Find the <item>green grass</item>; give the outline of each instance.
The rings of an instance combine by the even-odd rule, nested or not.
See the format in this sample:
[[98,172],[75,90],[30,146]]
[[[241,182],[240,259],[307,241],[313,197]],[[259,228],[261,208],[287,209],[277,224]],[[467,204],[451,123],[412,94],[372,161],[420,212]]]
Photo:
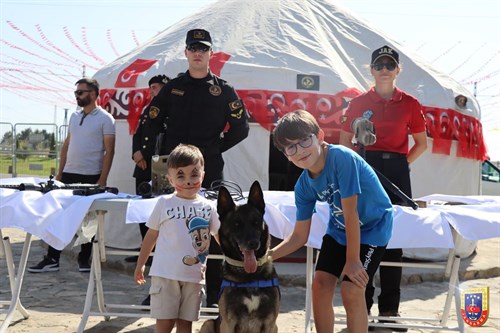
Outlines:
[[[50,159],[45,156],[27,156],[25,159],[19,158],[16,159],[16,171],[17,175],[24,175],[39,176],[48,177],[52,172],[56,171],[56,159]],[[0,174],[9,174],[9,169],[13,168],[13,162],[10,154],[0,154]]]

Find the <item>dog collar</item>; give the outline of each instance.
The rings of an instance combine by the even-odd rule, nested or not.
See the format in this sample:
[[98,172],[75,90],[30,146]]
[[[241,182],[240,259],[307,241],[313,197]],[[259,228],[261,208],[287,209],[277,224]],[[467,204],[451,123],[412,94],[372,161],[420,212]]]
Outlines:
[[[257,266],[259,267],[263,265],[267,262],[269,261],[272,262],[272,255],[273,251],[272,250],[268,250],[264,256],[258,260],[257,261]],[[228,263],[233,266],[240,267],[244,267],[244,262],[242,261],[233,259],[226,256],[224,256],[224,260]]]

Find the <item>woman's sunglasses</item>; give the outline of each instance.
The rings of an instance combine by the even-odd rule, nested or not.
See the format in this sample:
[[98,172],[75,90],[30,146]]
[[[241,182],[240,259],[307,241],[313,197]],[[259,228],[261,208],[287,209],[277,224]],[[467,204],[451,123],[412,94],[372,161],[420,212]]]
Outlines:
[[388,71],[392,71],[396,69],[397,65],[396,63],[392,62],[388,63],[376,63],[371,65],[371,68],[375,69],[376,71],[380,71],[385,67]]

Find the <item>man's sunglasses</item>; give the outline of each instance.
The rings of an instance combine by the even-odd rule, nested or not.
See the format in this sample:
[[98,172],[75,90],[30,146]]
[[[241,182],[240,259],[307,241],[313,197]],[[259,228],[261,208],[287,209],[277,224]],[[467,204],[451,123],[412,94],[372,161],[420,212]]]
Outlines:
[[76,96],[80,96],[86,92],[90,92],[92,90],[76,90],[75,92],[74,90],[74,95]]
[[392,62],[388,63],[376,63],[371,65],[371,68],[375,69],[376,71],[380,71],[385,67],[388,71],[392,71],[396,69],[397,65],[396,63]]
[[195,44],[186,47],[187,50],[194,53],[198,52],[205,53],[209,51],[210,49],[210,47],[202,44]]

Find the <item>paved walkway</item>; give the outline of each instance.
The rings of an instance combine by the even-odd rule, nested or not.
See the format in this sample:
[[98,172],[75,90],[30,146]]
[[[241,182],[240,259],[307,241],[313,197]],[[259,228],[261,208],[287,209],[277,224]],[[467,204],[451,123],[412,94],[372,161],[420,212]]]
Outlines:
[[[8,331],[14,333],[28,332],[53,333],[74,332],[78,326],[83,309],[89,273],[78,273],[75,255],[77,249],[66,249],[61,259],[61,270],[57,272],[38,274],[26,272],[20,300],[30,313],[30,318],[24,321],[17,313]],[[485,333],[500,332],[500,238],[478,242],[477,252],[469,258],[462,260],[460,271],[461,289],[490,286],[490,316],[485,326],[477,328],[468,328],[468,333]],[[425,269],[405,268],[404,272],[401,309],[401,316],[406,317],[437,318],[442,312],[448,286],[442,272]],[[287,333],[304,332],[305,322],[304,302],[305,298],[305,264],[276,263],[282,286],[281,311],[278,320],[279,331]],[[112,303],[139,304],[147,293],[147,287],[134,285],[132,274],[134,264],[124,262],[124,256],[109,256],[107,262],[103,264],[103,274],[106,300]],[[102,317],[91,317],[86,326],[86,332],[97,333],[131,332],[142,333],[150,333],[154,331],[154,321],[150,318],[122,318],[112,317],[110,321],[104,321]],[[9,236],[13,244],[14,258],[19,259],[25,233],[16,229],[2,229],[4,236]],[[0,259],[0,300],[10,299],[10,292],[5,261]],[[43,242],[34,238],[29,258],[29,265],[38,262],[47,251]],[[340,299],[337,294],[334,302],[336,314],[343,313]],[[456,316],[452,308],[449,323],[456,326]],[[346,332],[344,325],[337,325],[335,331]],[[432,332],[424,329],[413,329],[409,332]],[[197,332],[202,323],[195,323],[193,332]],[[386,329],[379,329],[378,332],[391,332]]]

